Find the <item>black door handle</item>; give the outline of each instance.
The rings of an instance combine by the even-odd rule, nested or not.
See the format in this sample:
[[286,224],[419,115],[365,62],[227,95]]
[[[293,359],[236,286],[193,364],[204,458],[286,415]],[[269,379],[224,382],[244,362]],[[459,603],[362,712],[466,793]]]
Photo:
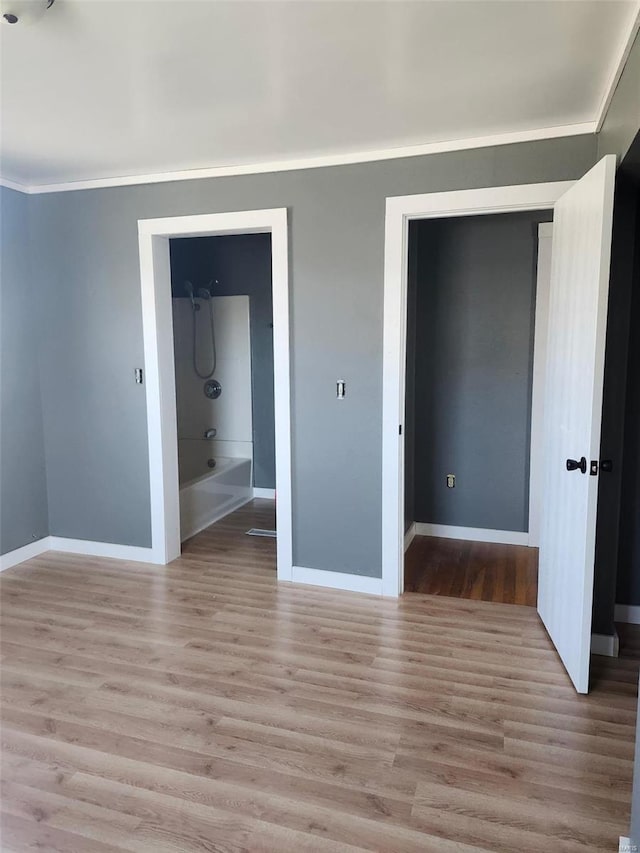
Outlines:
[[583,456],[580,460],[568,459],[566,461],[566,467],[567,471],[571,471],[580,470],[584,475],[587,470],[587,459]]

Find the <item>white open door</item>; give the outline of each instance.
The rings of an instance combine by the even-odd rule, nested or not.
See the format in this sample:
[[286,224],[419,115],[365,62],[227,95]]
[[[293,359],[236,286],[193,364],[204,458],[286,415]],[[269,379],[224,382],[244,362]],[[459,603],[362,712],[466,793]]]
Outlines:
[[605,157],[555,203],[554,214],[545,401],[542,509],[540,539],[538,611],[568,673],[579,693],[588,693],[602,397],[616,157],[609,155]]

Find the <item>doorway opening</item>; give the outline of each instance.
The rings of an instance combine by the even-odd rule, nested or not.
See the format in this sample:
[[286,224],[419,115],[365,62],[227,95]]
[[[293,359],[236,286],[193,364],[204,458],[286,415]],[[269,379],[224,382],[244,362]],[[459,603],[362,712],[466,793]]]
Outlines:
[[[142,220],[138,222],[140,255],[150,480],[152,545],[153,561],[166,564],[181,554],[181,542],[254,498],[278,500],[270,515],[277,518],[277,580],[292,580],[292,555],[288,257],[287,209],[260,210]],[[241,265],[262,259],[262,275],[271,280],[271,295],[260,289],[263,306],[248,281],[248,270]],[[271,350],[269,381],[264,384],[252,359],[252,348],[259,359],[262,347]],[[272,389],[271,406],[260,395]],[[217,247],[218,271],[210,250]],[[261,417],[264,425],[256,432],[255,426]],[[267,476],[273,485],[261,485]],[[221,402],[215,410],[207,404]]]
[[537,554],[540,500],[539,480],[545,348],[553,211],[549,210],[412,220],[408,228],[407,305],[404,434],[405,590],[535,607],[537,591]]
[[[176,386],[181,539],[182,543],[255,498],[275,501],[275,442],[271,257],[271,233],[250,234],[170,239],[173,329]],[[265,529],[275,536],[275,519]]]
[[601,470],[606,470],[600,456],[604,366],[616,158],[607,154],[576,182],[520,185],[390,198],[386,199],[383,340],[382,594],[397,596],[404,591],[405,465],[405,404],[409,222],[414,220],[501,214],[553,209],[553,244],[548,310],[543,431],[542,497],[544,509],[540,527],[537,611],[578,693],[588,692],[590,661],[598,481]]
[[[406,434],[405,423],[408,300],[409,294],[409,226],[415,222],[537,212],[554,211],[559,200],[574,187],[574,181],[500,187],[394,197],[386,200],[383,332],[383,446],[382,563],[383,595],[398,596],[405,591],[405,547],[417,530],[408,528],[405,507]],[[541,453],[541,431],[543,399],[535,390],[542,387],[547,343],[540,331],[547,329],[547,322],[537,315],[533,327],[538,330],[538,341],[534,341],[534,361],[531,406],[530,453]],[[534,538],[538,535],[540,521],[534,510],[539,502],[535,495],[528,500],[535,512],[529,523]],[[543,298],[536,301],[536,312],[549,310]],[[534,476],[529,488],[541,490],[541,482]],[[536,473],[541,466],[535,462],[529,468]],[[529,544],[528,535],[521,544]],[[545,290],[541,281],[537,288]],[[433,528],[428,532],[441,532]]]

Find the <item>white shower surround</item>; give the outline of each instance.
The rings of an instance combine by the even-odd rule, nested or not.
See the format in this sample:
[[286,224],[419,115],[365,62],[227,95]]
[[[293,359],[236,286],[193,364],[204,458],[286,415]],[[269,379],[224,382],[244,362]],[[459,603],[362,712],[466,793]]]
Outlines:
[[[217,365],[212,378],[221,383],[222,393],[218,399],[208,399],[204,393],[205,379],[198,377],[193,368],[193,312],[189,298],[176,298],[172,300],[180,479],[181,484],[199,475],[203,471],[194,471],[186,463],[195,457],[180,456],[180,447],[185,442],[204,442],[206,429],[216,428],[216,440],[206,442],[213,455],[253,459],[250,309],[249,297],[245,295],[217,297],[212,298],[217,356]],[[196,358],[201,373],[211,364],[209,312],[208,305],[202,300],[196,300],[201,307],[196,313],[197,333]]]
[[[220,382],[223,391],[218,399],[209,399],[204,392],[205,380],[196,374],[193,363],[194,343],[194,311],[190,299],[182,297],[172,299],[177,412],[181,542],[243,505],[252,497],[252,465],[253,461],[250,309],[249,296],[243,295],[212,297],[213,317],[217,358],[213,378]],[[205,373],[212,364],[209,305],[206,300],[196,299],[196,362],[200,372]],[[216,439],[205,439],[205,433],[212,428],[216,430]],[[215,468],[210,468],[210,460],[215,462]]]

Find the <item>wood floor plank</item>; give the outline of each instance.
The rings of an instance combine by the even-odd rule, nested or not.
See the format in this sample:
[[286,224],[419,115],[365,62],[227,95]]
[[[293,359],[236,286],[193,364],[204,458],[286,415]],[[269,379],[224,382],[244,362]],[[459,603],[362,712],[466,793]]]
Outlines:
[[2,829],[2,837],[3,853],[26,853],[26,851],[35,851],[42,853],[122,853],[124,848],[99,840],[92,840],[83,835],[73,832],[61,830],[41,822],[17,816],[3,811],[0,815],[0,825]]
[[46,553],[0,577],[3,850],[114,853],[326,851],[330,853],[477,853],[481,851],[614,851],[628,829],[640,640],[624,631],[620,660],[594,659],[592,694],[577,697],[530,602],[535,589],[530,549],[497,552],[488,543],[465,543],[454,554],[443,539],[434,552],[433,594],[418,591],[395,600],[275,582],[275,541],[245,536],[249,527],[274,527],[273,503],[257,500],[187,542],[182,556],[167,567]]
[[[526,797],[515,797],[512,791],[505,791],[505,797],[498,799],[483,791],[463,789],[449,785],[421,782],[418,786],[414,808],[414,815],[424,809],[434,810],[444,814],[468,814],[489,825],[496,824],[514,828],[521,827],[534,834],[549,837],[548,845],[553,844],[553,838],[570,839],[583,846],[591,844],[606,849],[616,832],[616,824],[611,815],[582,815],[579,828],[566,820],[565,811],[567,805],[547,800],[541,803]],[[538,841],[538,849],[545,846]]]
[[478,601],[535,606],[537,595],[537,549],[520,546],[481,542],[465,541],[428,536],[415,536],[405,556],[405,591],[447,596]]

